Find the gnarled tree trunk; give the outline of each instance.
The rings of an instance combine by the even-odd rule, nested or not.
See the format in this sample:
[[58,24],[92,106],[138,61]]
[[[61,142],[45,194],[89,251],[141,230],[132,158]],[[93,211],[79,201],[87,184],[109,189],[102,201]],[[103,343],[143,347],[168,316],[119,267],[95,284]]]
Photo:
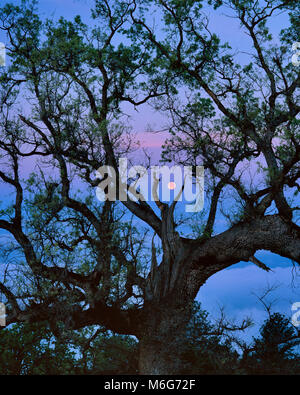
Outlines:
[[147,374],[156,375],[160,374],[165,375],[182,374],[185,364],[182,358],[186,336],[187,325],[191,315],[191,304],[184,306],[172,306],[171,303],[156,307],[152,306],[143,324],[143,330],[141,331],[139,347],[139,374]]

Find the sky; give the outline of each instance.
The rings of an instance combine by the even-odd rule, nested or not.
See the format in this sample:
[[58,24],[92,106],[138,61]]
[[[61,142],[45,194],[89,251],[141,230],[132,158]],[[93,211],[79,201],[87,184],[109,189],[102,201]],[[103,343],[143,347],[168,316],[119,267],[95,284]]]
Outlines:
[[[247,332],[246,339],[258,334],[258,328],[267,316],[263,306],[256,297],[261,295],[267,286],[276,286],[276,290],[271,295],[269,299],[274,301],[273,310],[282,312],[288,316],[292,316],[291,307],[294,302],[300,301],[300,272],[296,270],[290,261],[265,251],[260,251],[255,255],[273,270],[267,273],[253,264],[242,262],[228,269],[213,275],[199,291],[197,298],[202,303],[202,307],[209,311],[212,317],[217,318],[219,314],[219,310],[222,305],[227,315],[240,321],[247,316],[252,317],[256,326]],[[167,120],[146,105],[140,107],[135,111],[127,109],[132,112],[132,123],[133,129],[141,142],[143,147],[147,149],[155,160],[159,160],[162,145],[167,135],[163,133],[150,134],[146,131],[150,125],[153,130],[160,130],[164,128]],[[84,21],[89,21],[89,0],[40,0],[40,10],[44,16],[58,18],[62,15],[67,18],[72,18],[79,13]],[[229,41],[234,49],[241,51],[246,51],[249,45],[249,39],[242,32],[236,21],[223,15],[214,13],[211,19],[211,27],[225,40]],[[272,27],[276,34],[286,21],[286,17],[282,15],[273,19]],[[2,33],[0,33],[0,42],[5,40]],[[245,54],[241,54],[240,59],[243,63]],[[221,228],[223,219],[219,218],[219,225]],[[19,3],[19,0],[14,0],[13,3]]]

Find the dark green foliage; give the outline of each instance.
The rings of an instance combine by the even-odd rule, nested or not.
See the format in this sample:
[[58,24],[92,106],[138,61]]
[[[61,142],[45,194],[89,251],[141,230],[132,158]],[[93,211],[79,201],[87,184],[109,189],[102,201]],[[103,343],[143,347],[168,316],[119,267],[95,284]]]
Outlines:
[[246,359],[246,368],[248,372],[254,374],[300,374],[300,364],[299,351],[300,339],[296,328],[292,326],[289,319],[279,313],[274,313],[266,320],[260,330],[260,337],[254,339],[254,345],[251,353]]
[[138,344],[136,340],[130,336],[112,335],[105,333],[96,338],[94,342],[90,346],[88,350],[84,352],[83,357],[78,364],[84,367],[84,373],[87,374],[101,374],[99,375],[108,374],[138,374]]
[[89,374],[137,374],[137,342],[129,336],[113,335],[106,332],[100,334],[94,339],[89,335],[94,332],[94,328],[90,328],[72,333],[68,333],[66,337],[55,337],[47,327],[47,325],[41,324],[16,324],[0,331],[0,374],[5,375],[56,375]]
[[5,375],[45,375],[70,374],[75,373],[74,367],[76,363],[74,352],[69,348],[67,344],[62,343],[55,339],[52,333],[42,324],[28,324],[26,323],[13,325],[9,328],[0,331],[0,374]]
[[193,315],[188,328],[185,352],[182,354],[185,361],[186,370],[181,373],[186,374],[232,374],[236,368],[238,363],[238,354],[233,348],[231,343],[222,337],[222,335],[212,324],[208,319],[208,313],[201,309],[201,305],[195,301]]
[[[102,329],[88,328],[68,334],[66,338],[57,339],[48,329],[46,325],[36,324],[16,324],[0,332],[0,374],[5,375],[55,375],[86,374],[90,375],[121,374],[138,374],[138,341],[133,337],[113,334]],[[241,355],[237,352],[232,339],[226,338],[222,332],[209,321],[207,312],[201,309],[200,303],[195,303],[192,318],[189,325],[182,355],[183,363],[183,369],[182,374],[300,374],[300,361],[297,347],[300,343],[296,330],[285,316],[275,313],[266,320],[260,330],[260,337],[254,339],[252,345]]]

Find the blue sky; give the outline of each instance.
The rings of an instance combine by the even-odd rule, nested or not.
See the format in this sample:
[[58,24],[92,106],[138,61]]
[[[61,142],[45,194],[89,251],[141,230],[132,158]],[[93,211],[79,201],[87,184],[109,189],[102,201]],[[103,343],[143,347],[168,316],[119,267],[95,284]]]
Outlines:
[[[266,317],[263,306],[253,293],[260,295],[266,286],[275,284],[279,287],[272,294],[270,298],[278,300],[274,304],[274,311],[279,311],[291,316],[291,304],[300,300],[300,272],[296,270],[290,261],[265,251],[260,251],[255,255],[271,268],[271,272],[267,273],[252,264],[240,263],[211,277],[200,290],[197,299],[201,302],[203,307],[209,311],[213,317],[217,317],[219,307],[224,306],[229,318],[233,317],[239,320],[250,315],[257,325],[248,333],[247,337],[257,334],[257,329]],[[159,158],[160,147],[165,138],[165,134],[151,135],[145,132],[149,124],[155,129],[161,129],[166,120],[147,106],[141,106],[137,112],[133,112],[132,124],[134,131],[138,133],[143,145],[148,147],[154,158]],[[85,21],[90,21],[89,0],[40,0],[40,9],[44,16],[58,18],[63,15],[67,18],[72,18],[79,13]],[[245,52],[249,46],[248,38],[242,32],[237,22],[221,14],[217,15],[208,12],[208,17],[212,14],[211,23],[211,28],[217,32],[223,39],[229,41],[234,49]],[[272,26],[275,36],[279,33],[281,26],[285,24],[287,20],[286,16],[281,15],[273,19]],[[6,42],[2,33],[0,33],[0,41]],[[241,54],[240,58],[243,63],[245,55]],[[12,3],[20,3],[16,0]],[[2,198],[4,197],[2,188]]]

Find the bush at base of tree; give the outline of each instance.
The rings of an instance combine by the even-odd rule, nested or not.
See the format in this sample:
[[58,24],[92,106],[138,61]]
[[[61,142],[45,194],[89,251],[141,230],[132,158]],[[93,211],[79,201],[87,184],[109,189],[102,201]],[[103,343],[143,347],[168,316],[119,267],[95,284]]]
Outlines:
[[[138,343],[136,339],[129,336],[113,334],[100,328],[93,327],[70,333],[64,338],[56,338],[48,328],[46,324],[16,324],[0,331],[0,375],[65,375],[78,374],[99,375],[138,374]],[[216,328],[209,320],[207,311],[201,310],[200,303],[194,303],[193,315],[188,328],[186,339],[182,351],[182,374],[276,374],[300,374],[300,357],[299,350],[300,340],[296,329],[285,316],[279,313],[272,314],[264,323],[260,329],[260,337],[254,338],[252,343],[242,355],[237,352],[233,341],[217,333]]]

